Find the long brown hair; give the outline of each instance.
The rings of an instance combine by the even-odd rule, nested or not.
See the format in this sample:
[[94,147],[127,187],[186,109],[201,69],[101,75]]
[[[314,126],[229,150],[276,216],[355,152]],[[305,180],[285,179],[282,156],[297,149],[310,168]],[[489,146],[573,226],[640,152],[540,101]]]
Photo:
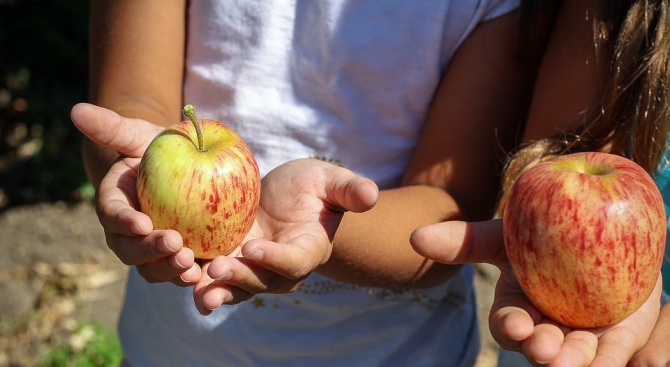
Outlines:
[[[522,172],[538,162],[558,155],[580,151],[604,150],[630,158],[651,173],[660,160],[666,145],[670,123],[670,70],[669,66],[670,48],[670,8],[667,0],[628,0],[610,1],[602,0],[593,24],[595,45],[604,59],[608,60],[606,84],[600,105],[594,106],[579,128],[550,138],[528,143],[511,155],[504,172],[503,193],[499,210],[504,206],[504,195]],[[520,54],[529,65],[538,65],[547,42],[560,2],[556,0],[522,0],[521,13],[521,33],[519,43]]]

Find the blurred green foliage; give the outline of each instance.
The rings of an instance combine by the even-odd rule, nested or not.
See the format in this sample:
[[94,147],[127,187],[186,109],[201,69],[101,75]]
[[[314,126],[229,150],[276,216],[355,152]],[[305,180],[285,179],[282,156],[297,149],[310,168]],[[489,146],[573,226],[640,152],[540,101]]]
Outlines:
[[91,191],[85,175],[81,158],[81,135],[72,125],[69,116],[70,109],[77,102],[85,101],[87,97],[88,69],[88,0],[0,0],[0,93],[0,210],[15,206],[47,201],[62,201],[71,202],[87,199]]
[[69,343],[58,346],[50,350],[44,357],[40,367],[115,367],[119,366],[123,358],[123,354],[119,339],[115,332],[111,332],[102,325],[98,323],[94,323],[84,322],[77,327],[70,338]]

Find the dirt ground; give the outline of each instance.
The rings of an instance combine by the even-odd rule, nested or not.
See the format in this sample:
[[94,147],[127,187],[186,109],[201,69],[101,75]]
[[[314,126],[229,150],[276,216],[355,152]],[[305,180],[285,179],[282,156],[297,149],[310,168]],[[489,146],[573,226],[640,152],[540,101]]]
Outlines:
[[[115,328],[124,290],[127,268],[116,259],[106,246],[103,234],[92,207],[86,203],[73,206],[57,203],[18,207],[0,213],[0,281],[0,367],[25,367],[34,365],[38,356],[51,346],[76,343],[72,331],[80,320],[99,321],[111,329]],[[489,335],[486,318],[493,293],[493,286],[497,276],[497,269],[490,266],[479,266],[476,282],[482,319],[483,349],[476,367],[494,367],[498,349]]]

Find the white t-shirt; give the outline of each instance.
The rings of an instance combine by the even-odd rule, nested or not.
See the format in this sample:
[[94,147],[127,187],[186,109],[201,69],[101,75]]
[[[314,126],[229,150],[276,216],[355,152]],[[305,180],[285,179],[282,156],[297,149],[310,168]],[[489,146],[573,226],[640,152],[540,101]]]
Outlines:
[[[256,156],[262,174],[287,161],[312,156],[335,160],[358,174],[375,180],[382,189],[397,186],[410,158],[441,75],[458,46],[480,22],[503,14],[517,7],[518,0],[457,0],[225,1],[190,1],[184,103],[195,104],[200,117],[215,118],[231,126],[245,139]],[[479,350],[479,339],[472,282],[472,267],[466,266],[448,283],[426,290],[396,290],[360,287],[312,274],[295,293],[283,295],[262,294],[236,306],[223,306],[205,318],[193,306],[192,290],[167,284],[149,285],[132,269],[119,330],[127,361],[133,366],[472,366]]]

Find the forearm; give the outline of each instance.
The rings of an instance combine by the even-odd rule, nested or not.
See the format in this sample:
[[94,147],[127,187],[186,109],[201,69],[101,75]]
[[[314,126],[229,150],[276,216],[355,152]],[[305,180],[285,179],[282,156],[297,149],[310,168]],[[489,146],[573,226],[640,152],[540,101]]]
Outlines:
[[409,243],[409,237],[413,230],[420,226],[460,217],[460,210],[454,200],[442,189],[419,185],[381,191],[378,202],[372,210],[364,213],[346,213],[333,241],[333,252],[328,262],[317,270],[320,273],[338,280],[365,286],[423,288],[437,285],[450,277],[457,271],[458,267],[442,265],[426,259],[414,251]]
[[185,2],[176,0],[168,2],[156,0],[141,1],[125,0],[101,1],[92,2],[91,11],[90,63],[91,75],[90,90],[92,103],[111,109],[125,117],[140,118],[161,125],[171,124],[178,121],[180,114],[185,44]]
[[595,47],[592,20],[585,15],[596,12],[597,1],[591,0],[586,1],[570,0],[563,3],[540,66],[524,134],[524,141],[529,142],[540,139],[549,138],[576,128],[586,121],[589,113],[599,105],[605,84],[607,58],[597,52],[603,52]]
[[516,18],[514,12],[481,25],[459,49],[446,72],[434,99],[418,143],[399,189],[382,191],[377,204],[371,211],[361,214],[346,213],[336,234],[332,256],[320,272],[340,280],[378,286],[423,287],[433,286],[450,278],[460,268],[435,263],[415,253],[409,243],[410,234],[418,227],[452,219],[475,220],[491,219],[501,183],[499,175],[506,150],[515,144],[527,101],[532,89],[532,74],[519,65],[513,55]]
[[[178,122],[180,118],[181,90],[185,36],[185,2],[176,0],[168,2],[157,0],[140,1],[128,0],[99,0],[91,3],[90,24],[90,101],[95,104],[110,109],[125,117],[139,118],[163,126]],[[96,187],[118,155],[115,151],[97,145],[86,139],[84,145],[84,162],[90,180]]]

